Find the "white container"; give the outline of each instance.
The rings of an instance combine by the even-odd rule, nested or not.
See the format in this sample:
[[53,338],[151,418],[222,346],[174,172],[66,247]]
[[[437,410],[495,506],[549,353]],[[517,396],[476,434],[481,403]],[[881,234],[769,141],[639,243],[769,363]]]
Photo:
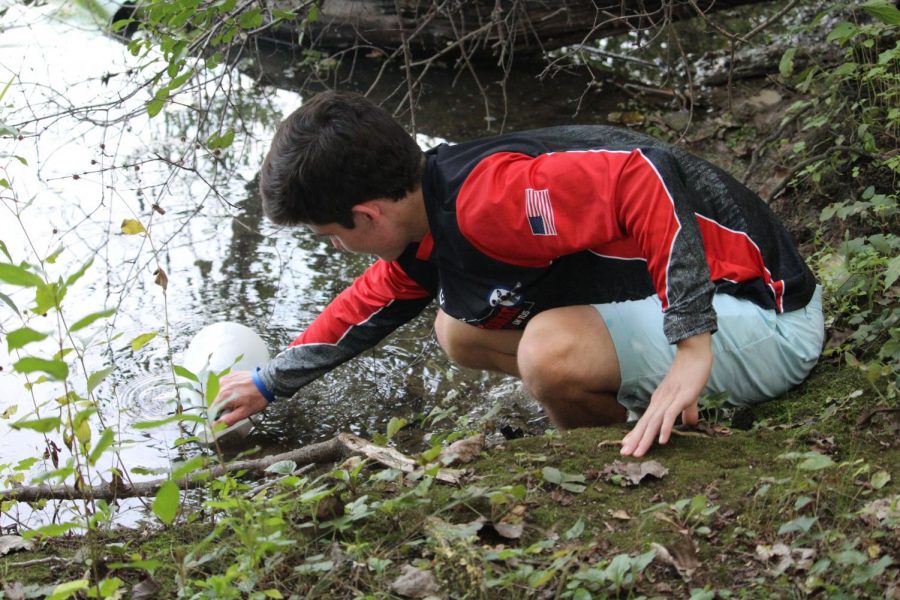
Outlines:
[[204,327],[195,335],[184,354],[182,365],[197,376],[199,383],[185,378],[179,378],[183,401],[187,406],[201,409],[208,417],[207,427],[195,432],[200,441],[208,445],[226,436],[244,438],[253,426],[249,419],[244,419],[223,430],[212,433],[212,422],[222,414],[221,406],[227,398],[215,405],[207,407],[204,392],[209,372],[220,373],[230,367],[231,372],[242,371],[253,371],[269,362],[269,353],[265,343],[252,329],[234,322],[220,322]]

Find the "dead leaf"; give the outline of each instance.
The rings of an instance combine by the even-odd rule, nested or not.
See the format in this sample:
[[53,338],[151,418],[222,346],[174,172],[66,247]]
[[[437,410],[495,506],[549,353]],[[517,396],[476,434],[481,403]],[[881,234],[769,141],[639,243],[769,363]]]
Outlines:
[[693,574],[699,566],[695,544],[691,538],[687,536],[683,536],[668,546],[664,546],[655,542],[651,543],[651,547],[656,551],[656,559],[660,562],[667,565],[672,566],[685,581],[690,581]]
[[405,597],[414,598],[424,598],[428,596],[435,595],[440,591],[434,576],[432,572],[428,570],[423,570],[408,564],[402,567],[403,572],[391,585],[391,591]]
[[4,597],[9,600],[25,600],[26,596],[24,587],[22,583],[18,581],[3,585],[2,591],[5,595]]
[[603,440],[598,443],[597,448],[609,447],[616,446],[622,446],[622,440]]
[[891,497],[887,497],[873,500],[868,503],[860,510],[858,514],[862,520],[871,526],[876,527],[886,527],[890,529],[896,530],[900,529],[900,493]]
[[619,509],[620,510],[610,511],[611,517],[615,519],[628,521],[632,518],[625,510]]
[[[341,432],[338,437],[343,446],[350,452],[358,453],[384,465],[408,473],[422,470],[417,465],[416,461],[393,448],[379,446],[349,432]],[[445,468],[439,471],[435,478],[440,481],[455,484],[459,483],[464,473],[460,470]]]
[[657,461],[653,460],[638,462],[626,462],[617,460],[605,466],[601,474],[604,479],[623,487],[635,486],[641,483],[646,477],[650,476],[660,479],[664,477],[668,474],[668,469],[663,466]]
[[162,268],[159,268],[154,271],[155,278],[154,283],[162,287],[164,291],[167,290],[168,280],[167,276],[165,272]]
[[123,234],[130,235],[135,235],[146,231],[143,225],[139,221],[132,219],[124,219],[121,225],[121,230]]
[[456,441],[441,451],[440,458],[441,463],[447,466],[462,463],[467,463],[472,461],[480,455],[485,443],[485,433],[481,433]]
[[556,488],[550,493],[551,499],[563,506],[567,506],[571,505],[574,500],[574,496],[566,493],[557,488]]
[[511,539],[518,539],[522,536],[524,528],[524,524],[522,523],[494,522],[493,526],[498,535],[504,538]]
[[796,570],[808,570],[812,563],[815,556],[815,550],[811,548],[793,548],[781,543],[777,543],[773,545],[757,545],[756,550],[757,558],[762,562],[768,563],[775,559],[779,560],[770,570],[771,574],[776,577],[792,567]]
[[157,594],[161,587],[153,578],[149,576],[133,586],[131,593],[131,600],[147,600],[157,598]]
[[4,535],[0,537],[0,556],[19,551],[27,551],[33,549],[33,543],[17,535]]
[[166,211],[161,207],[157,204],[155,203],[151,205],[151,208],[156,212],[161,215],[165,215]]

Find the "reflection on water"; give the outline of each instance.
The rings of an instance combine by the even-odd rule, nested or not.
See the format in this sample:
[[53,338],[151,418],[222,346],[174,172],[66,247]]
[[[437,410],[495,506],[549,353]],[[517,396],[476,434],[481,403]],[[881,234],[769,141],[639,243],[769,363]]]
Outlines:
[[[23,139],[0,138],[0,176],[12,183],[12,192],[0,194],[0,236],[15,260],[36,263],[62,246],[57,262],[44,264],[49,278],[65,277],[90,259],[94,262],[65,298],[62,311],[68,323],[106,307],[117,311],[105,326],[102,321],[62,343],[82,349],[70,355],[71,383],[87,398],[86,376],[108,366],[114,371],[91,393],[99,410],[90,422],[95,440],[106,426],[116,429],[122,465],[159,471],[198,448],[176,447],[177,426],[137,431],[133,424],[166,417],[174,411],[171,369],[197,329],[222,319],[244,323],[260,333],[274,353],[287,345],[370,261],[368,257],[340,254],[302,230],[282,230],[263,221],[254,178],[277,121],[301,103],[290,55],[273,56],[262,65],[268,85],[261,87],[239,72],[221,73],[222,89],[202,86],[175,99],[155,120],[136,113],[151,96],[147,88],[122,101],[123,91],[140,87],[147,58],[134,58],[67,5],[12,6],[0,18],[0,86],[12,80],[0,121],[23,129]],[[438,409],[452,418],[487,414],[498,401],[523,424],[537,417],[536,409],[508,379],[450,367],[431,335],[432,308],[376,348],[304,389],[296,401],[277,404],[265,414],[247,443],[272,448],[293,447],[349,430],[366,436],[383,429],[393,415],[413,421]],[[496,132],[572,122],[600,123],[621,98],[589,91],[584,80],[563,75],[541,82],[528,70],[512,73],[504,87],[493,83],[499,75],[485,68],[480,83],[489,91],[487,107],[473,78],[456,78],[451,69],[436,69],[423,82],[420,108],[415,113],[415,128],[422,147]],[[37,383],[30,392],[10,366],[22,355],[0,346],[0,413],[16,411],[0,424],[0,479],[21,459],[43,456],[48,443],[63,448],[61,434],[9,429],[11,420],[67,414],[55,400],[67,392],[60,383]],[[27,352],[49,356],[60,350],[56,319],[24,312],[33,302],[33,290],[1,286],[22,311],[21,316],[0,303],[0,334],[25,326],[53,334]],[[376,64],[357,63],[353,73],[341,73],[341,87],[365,90],[374,82]],[[52,516],[52,507],[35,514],[22,505],[0,517],[0,524],[33,525]],[[229,129],[236,131],[234,145],[219,156],[195,141]],[[388,72],[372,93],[394,106],[399,73]],[[139,219],[150,235],[122,235],[122,219]],[[111,453],[98,463],[94,481],[108,480],[115,461]],[[148,331],[158,335],[147,345],[133,351],[130,340]],[[161,268],[169,278],[166,291],[153,281]],[[32,467],[31,474],[53,469],[47,458]]]

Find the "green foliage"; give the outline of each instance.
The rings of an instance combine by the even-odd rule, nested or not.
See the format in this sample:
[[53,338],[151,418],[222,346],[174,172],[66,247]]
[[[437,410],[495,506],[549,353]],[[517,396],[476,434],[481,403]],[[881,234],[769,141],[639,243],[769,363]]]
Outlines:
[[[840,2],[817,17],[809,26],[815,27],[832,12],[848,17],[836,24],[827,35],[827,41],[839,47],[844,61],[834,66],[813,65],[791,78],[805,98],[795,104],[786,119],[802,112],[800,123],[801,135],[815,143],[797,142],[794,147],[806,164],[795,183],[805,179],[829,194],[828,189],[851,181],[849,197],[835,199],[820,212],[822,231],[838,232],[836,236],[821,235],[816,267],[825,289],[826,310],[837,341],[827,351],[865,369],[874,385],[891,398],[895,397],[900,370],[900,308],[896,305],[897,281],[900,276],[900,213],[896,183],[900,172],[900,157],[896,152],[900,135],[900,13],[891,2],[875,0],[851,8]],[[789,50],[782,59],[782,76],[791,76],[797,48]]]

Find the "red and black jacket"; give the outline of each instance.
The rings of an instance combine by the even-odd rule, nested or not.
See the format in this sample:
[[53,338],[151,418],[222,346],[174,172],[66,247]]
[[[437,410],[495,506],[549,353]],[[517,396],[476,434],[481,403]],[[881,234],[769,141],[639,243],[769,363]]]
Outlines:
[[262,380],[278,396],[289,396],[308,382],[368,348],[421,311],[437,295],[440,306],[449,315],[479,327],[520,329],[537,313],[554,307],[638,299],[656,293],[663,304],[665,333],[670,343],[717,328],[711,301],[714,293],[730,293],[781,313],[806,306],[816,283],[791,239],[769,208],[755,195],[722,170],[679,149],[634,132],[603,126],[572,126],[515,133],[454,145],[441,145],[428,152],[422,188],[431,232],[418,244],[411,245],[396,262],[378,261],[334,300],[303,334],[261,371]]

